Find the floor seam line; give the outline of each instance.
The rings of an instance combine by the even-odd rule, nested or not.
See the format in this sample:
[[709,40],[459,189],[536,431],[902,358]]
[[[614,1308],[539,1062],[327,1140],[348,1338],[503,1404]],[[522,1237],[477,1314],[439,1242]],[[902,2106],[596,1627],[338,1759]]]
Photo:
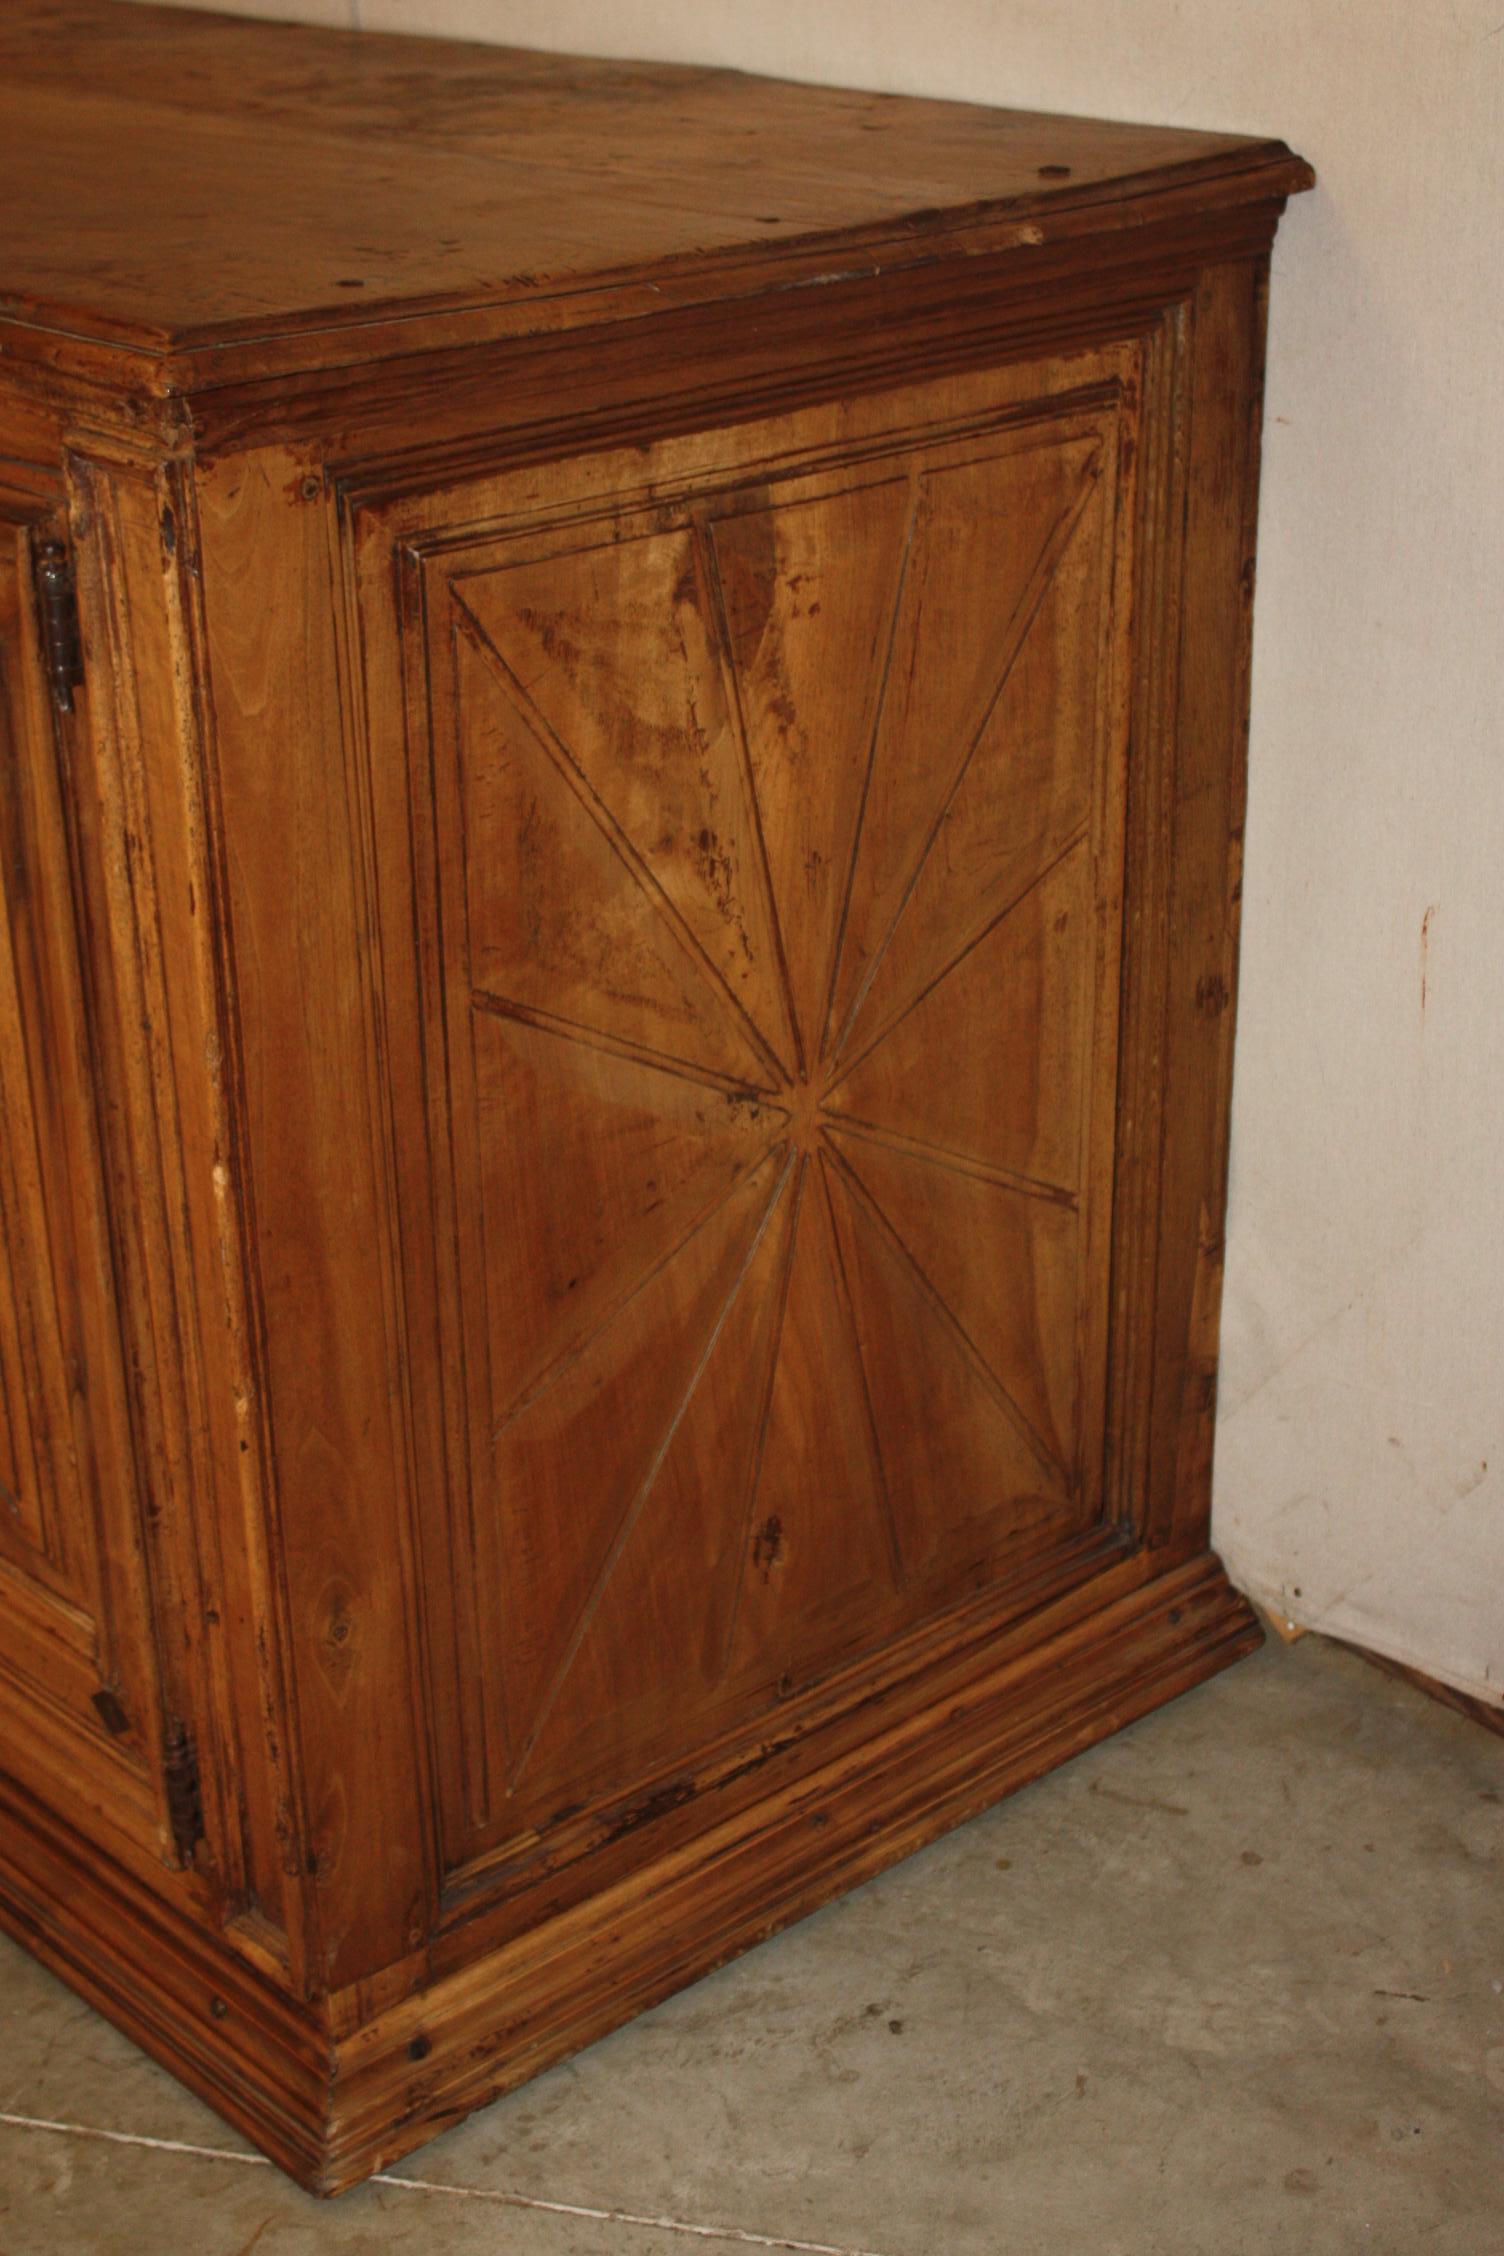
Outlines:
[[273,2167],[269,2158],[258,2153],[247,2153],[143,2134],[124,2132],[101,2127],[0,2111],[0,2126],[73,2137],[96,2142],[122,2145],[215,2160],[252,2167]]
[[[849,2244],[832,2244],[758,2233],[744,2228],[698,2224],[689,2221],[563,2202],[514,2192],[470,2187],[389,2173],[376,2173],[366,2182],[398,2189],[547,2213],[588,2221],[649,2229],[685,2237],[774,2251],[774,2256],[881,2256],[879,2252]],[[262,2168],[274,2167],[264,2155],[0,2110],[0,2126]]]
[[681,2220],[556,2201],[536,2197],[379,2173],[369,2182],[502,2205],[524,2207],[584,2220],[644,2228],[700,2239],[715,2240],[799,2256],[879,2256],[879,2252],[848,2244],[832,2244],[763,2234],[731,2226],[698,2224]]

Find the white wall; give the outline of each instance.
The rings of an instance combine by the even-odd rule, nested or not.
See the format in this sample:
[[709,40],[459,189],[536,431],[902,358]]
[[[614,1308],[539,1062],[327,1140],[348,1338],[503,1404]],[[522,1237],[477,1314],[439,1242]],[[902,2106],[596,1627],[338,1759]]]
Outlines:
[[1281,134],[1318,166],[1320,188],[1289,210],[1276,252],[1261,540],[1245,927],[1215,1538],[1244,1586],[1301,1621],[1362,1642],[1484,1696],[1504,1700],[1504,411],[1504,0],[951,0],[734,0],[240,0],[245,11],[621,54],[730,63],[797,77],[1093,114]]

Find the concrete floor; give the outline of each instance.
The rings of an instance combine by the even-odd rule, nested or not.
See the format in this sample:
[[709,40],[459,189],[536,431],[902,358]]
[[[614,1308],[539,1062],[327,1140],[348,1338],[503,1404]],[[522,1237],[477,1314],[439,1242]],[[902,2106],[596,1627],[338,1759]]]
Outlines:
[[1346,2256],[1500,2256],[1504,2238],[1504,1741],[1313,1637],[1289,1649],[1273,1646],[425,2148],[394,2174],[327,2206],[306,2197],[22,1954],[0,1943],[0,2256],[305,2256],[305,2252],[443,2251],[452,2256],[721,2256],[752,2249],[888,2256]]

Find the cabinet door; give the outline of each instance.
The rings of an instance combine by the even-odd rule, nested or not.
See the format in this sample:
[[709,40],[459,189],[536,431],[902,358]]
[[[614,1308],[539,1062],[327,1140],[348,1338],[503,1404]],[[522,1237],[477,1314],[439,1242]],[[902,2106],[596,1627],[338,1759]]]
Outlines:
[[[1124,823],[1126,586],[1131,535],[1116,371],[1012,371],[644,450],[517,472],[357,522],[378,796],[405,758],[380,732],[407,696],[409,805],[377,810],[378,837],[416,855],[382,877],[395,963],[416,911],[423,972],[411,1049],[392,1073],[412,1314],[431,1306],[435,1332],[411,1361],[440,1373],[448,1429],[429,1454],[426,1591],[447,1865],[520,1853],[608,1796],[671,1809],[676,1779],[706,1751],[858,1703],[966,1609],[1016,1610],[1049,1569],[1103,1543],[1104,1400]],[[407,586],[397,633],[389,622],[394,548]]]
[[28,523],[0,507],[0,1226],[0,1700],[11,1715],[0,1760],[35,1785],[87,1800],[138,1833],[155,1825],[154,1805],[145,1787],[159,1751],[133,1468],[126,1423],[78,923],[81,886],[70,806],[68,722],[54,715],[40,659]]

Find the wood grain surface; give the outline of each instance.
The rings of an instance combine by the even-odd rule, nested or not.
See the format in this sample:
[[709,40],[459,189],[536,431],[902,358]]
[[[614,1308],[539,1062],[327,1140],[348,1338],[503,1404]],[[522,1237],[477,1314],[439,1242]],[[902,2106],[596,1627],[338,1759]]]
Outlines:
[[[701,72],[316,33],[95,0],[19,0],[0,28],[0,1919],[310,2186],[336,2189],[1250,1648],[1258,1629],[1207,1550],[1237,939],[1265,285],[1282,198],[1311,175],[1281,144],[900,101]],[[52,542],[76,586],[82,671],[68,712],[50,702],[39,568]]]

